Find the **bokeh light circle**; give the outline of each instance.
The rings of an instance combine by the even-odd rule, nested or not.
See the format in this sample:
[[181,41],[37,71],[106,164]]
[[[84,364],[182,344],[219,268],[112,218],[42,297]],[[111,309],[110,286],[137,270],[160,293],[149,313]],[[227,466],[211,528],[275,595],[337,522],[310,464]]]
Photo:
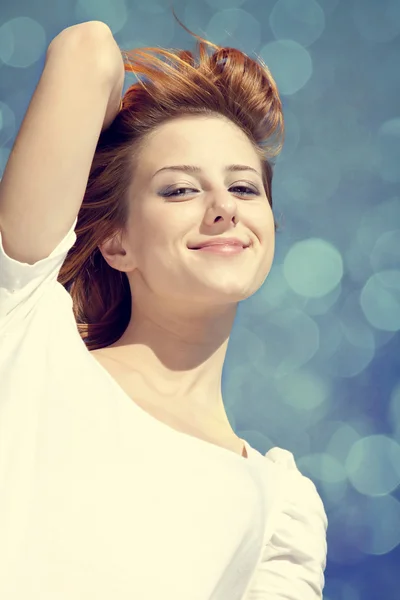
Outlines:
[[46,34],[44,27],[34,19],[24,16],[19,16],[4,22],[0,28],[0,60],[11,67],[22,69],[29,67],[39,60],[46,50],[47,45]]
[[366,318],[371,325],[376,328],[388,331],[400,331],[400,270],[394,270],[381,271],[371,276],[363,287],[360,296],[360,304]]
[[280,94],[285,95],[293,95],[306,85],[312,74],[312,60],[309,52],[303,46],[292,40],[279,40],[267,44],[260,50],[260,56],[269,68],[278,86]]
[[293,245],[287,254],[284,261],[284,270],[285,276],[291,288],[298,294],[308,297],[320,297],[330,292],[339,284],[343,274],[343,261],[340,254],[336,248],[325,240],[316,238],[310,238]]
[[387,436],[381,434],[377,434],[362,438],[354,443],[349,452],[346,461],[346,469],[349,479],[353,486],[359,493],[371,496],[381,496],[392,493],[400,484],[400,445],[394,440]]
[[270,14],[269,21],[271,29],[277,39],[290,39],[300,44],[305,47],[309,46],[319,38],[323,32],[325,27],[325,17],[324,12],[316,0],[300,0],[278,0],[273,7]]

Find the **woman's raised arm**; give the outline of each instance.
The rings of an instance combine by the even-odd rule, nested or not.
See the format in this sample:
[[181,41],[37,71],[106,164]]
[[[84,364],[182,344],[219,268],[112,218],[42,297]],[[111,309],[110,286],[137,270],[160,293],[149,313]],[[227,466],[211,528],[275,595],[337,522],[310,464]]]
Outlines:
[[0,229],[5,252],[15,260],[32,264],[49,255],[67,233],[78,213],[83,199],[94,154],[101,131],[108,127],[118,112],[124,80],[124,67],[121,53],[108,26],[98,21],[92,21],[67,28],[54,38],[47,50],[44,68],[15,141],[0,184]]

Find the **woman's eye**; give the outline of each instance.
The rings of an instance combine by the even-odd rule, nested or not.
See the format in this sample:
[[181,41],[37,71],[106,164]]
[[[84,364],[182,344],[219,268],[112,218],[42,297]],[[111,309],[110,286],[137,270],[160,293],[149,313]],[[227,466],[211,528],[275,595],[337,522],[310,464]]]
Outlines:
[[[253,194],[254,195],[261,195],[258,191],[246,186],[233,186],[229,189],[246,190],[246,191],[237,192],[241,195]],[[189,188],[181,187],[166,193],[161,194],[166,197],[176,196],[175,197],[186,195],[187,194],[178,194],[179,191],[185,191],[190,190],[195,192],[197,190],[193,188]]]
[[188,188],[180,187],[182,188],[178,188],[167,193],[163,193],[162,195],[166,197],[175,196],[181,196],[186,194],[178,194],[177,192],[184,190],[183,191],[189,190],[196,191],[194,188]]
[[248,190],[245,192],[240,192],[241,194],[245,193],[246,194],[260,195],[258,191],[259,190],[253,190],[255,189],[245,186],[233,186],[233,187],[229,189],[237,189]]

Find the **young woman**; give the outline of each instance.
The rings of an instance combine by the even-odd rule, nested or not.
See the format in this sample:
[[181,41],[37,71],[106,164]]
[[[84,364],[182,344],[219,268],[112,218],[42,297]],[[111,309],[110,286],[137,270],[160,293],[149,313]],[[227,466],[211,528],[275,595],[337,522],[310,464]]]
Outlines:
[[[221,392],[221,374],[237,304],[260,288],[272,265],[276,225],[272,211],[272,158],[280,151],[283,135],[282,107],[275,84],[267,68],[234,48],[219,48],[200,38],[198,63],[191,53],[149,48],[121,53],[107,25],[91,22],[65,29],[49,46],[43,71],[11,153],[0,188],[0,597],[9,600],[79,599],[117,600],[316,600],[322,598],[326,560],[326,513],[314,484],[298,471],[291,452],[275,447],[264,456],[235,434],[227,418]],[[129,69],[140,76],[120,101],[125,73]],[[205,50],[207,43],[215,49],[210,57]]]

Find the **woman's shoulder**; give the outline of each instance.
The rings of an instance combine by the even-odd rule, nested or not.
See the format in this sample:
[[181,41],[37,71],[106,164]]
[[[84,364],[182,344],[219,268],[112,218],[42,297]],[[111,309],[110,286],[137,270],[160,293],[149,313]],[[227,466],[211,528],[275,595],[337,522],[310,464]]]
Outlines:
[[264,455],[268,473],[275,472],[277,477],[275,482],[279,491],[279,499],[271,516],[269,532],[265,540],[261,562],[254,576],[254,579],[245,600],[255,600],[259,591],[263,591],[266,597],[284,597],[290,600],[296,600],[300,597],[305,600],[321,600],[325,581],[324,573],[327,559],[327,544],[326,535],[328,522],[323,503],[315,485],[312,480],[301,473],[291,452],[278,447],[273,447]]
[[309,515],[313,513],[319,517],[326,530],[327,524],[327,518],[322,500],[315,484],[312,480],[301,472],[296,463],[293,453],[288,450],[278,447],[273,447],[265,454],[265,458],[275,464],[280,471],[282,479],[283,500],[288,511],[293,510],[297,515],[300,509]]
[[296,557],[299,563],[308,562],[313,565],[318,576],[323,581],[322,574],[326,566],[327,550],[327,541],[326,537],[328,525],[328,519],[323,502],[315,484],[312,480],[301,472],[296,463],[293,453],[287,450],[277,447],[273,447],[265,455],[266,459],[275,463],[282,473],[281,500],[275,523],[275,530],[269,543],[275,552],[279,547],[284,553],[288,551]]

